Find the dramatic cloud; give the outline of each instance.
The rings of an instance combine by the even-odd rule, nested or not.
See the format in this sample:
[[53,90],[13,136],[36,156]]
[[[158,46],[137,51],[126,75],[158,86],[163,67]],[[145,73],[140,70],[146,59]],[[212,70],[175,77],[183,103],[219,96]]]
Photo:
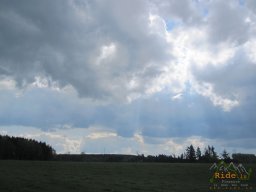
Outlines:
[[[255,85],[256,81],[256,3],[252,0],[205,1],[193,0],[136,0],[129,1],[121,0],[97,0],[93,1],[83,0],[52,1],[27,0],[22,2],[3,0],[0,4],[0,119],[1,133],[35,138],[49,142],[60,152],[80,152],[101,153],[105,145],[108,153],[134,153],[138,152],[148,153],[181,153],[185,146],[191,143],[203,147],[208,144],[216,145],[218,149],[227,148],[233,152],[237,149],[245,151],[256,137],[255,123],[256,105],[255,99],[256,95]],[[255,152],[256,146],[250,145],[250,152]]]

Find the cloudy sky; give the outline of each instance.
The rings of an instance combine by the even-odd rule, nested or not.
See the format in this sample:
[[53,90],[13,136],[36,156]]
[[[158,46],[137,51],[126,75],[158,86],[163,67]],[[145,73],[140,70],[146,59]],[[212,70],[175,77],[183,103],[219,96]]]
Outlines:
[[58,153],[97,153],[160,154],[180,154],[190,144],[203,148],[208,145],[214,145],[219,153],[225,148],[231,153],[237,152],[256,153],[256,34],[256,0],[107,0],[23,0],[0,0],[0,134],[26,137],[47,142],[55,148]]

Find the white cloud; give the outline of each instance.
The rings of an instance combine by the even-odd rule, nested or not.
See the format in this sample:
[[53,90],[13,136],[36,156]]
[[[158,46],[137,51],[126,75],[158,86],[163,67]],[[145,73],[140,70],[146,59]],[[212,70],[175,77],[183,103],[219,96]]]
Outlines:
[[101,138],[114,137],[118,135],[116,133],[108,132],[95,132],[93,133],[92,133],[85,137],[88,137],[90,139],[97,139]]
[[[180,151],[184,145],[176,142],[172,137],[182,137],[184,141],[202,145],[203,139],[187,140],[193,136],[212,138],[221,138],[219,126],[228,131],[233,128],[233,138],[255,136],[252,126],[255,122],[254,118],[256,70],[255,41],[256,28],[255,3],[248,0],[244,4],[238,1],[197,1],[183,0],[179,1],[157,0],[122,1],[118,0],[100,1],[53,1],[46,0],[27,3],[5,1],[1,3],[0,12],[1,33],[0,38],[0,121],[2,126],[15,126],[36,127],[43,131],[36,135],[54,143],[54,138],[60,142],[57,146],[59,151],[78,151],[83,147],[87,150],[101,152],[104,144],[115,152],[129,151],[136,154],[136,147],[145,153],[155,152]],[[145,137],[159,138],[162,143],[158,145],[148,144]],[[83,127],[72,134],[73,127]],[[28,129],[30,133],[36,137],[33,129]],[[20,133],[17,129],[12,133]],[[96,130],[95,127],[105,127]],[[171,140],[161,140],[163,137]]]
[[252,63],[256,64],[256,56],[255,52],[256,46],[256,39],[251,39],[251,40],[245,43],[244,48],[245,46],[245,51],[249,58],[252,62]]
[[180,93],[172,97],[172,100],[177,100],[182,98],[182,93]]
[[[254,148],[247,149],[252,141],[251,139],[236,139],[232,140],[222,139],[208,139],[198,136],[193,136],[185,138],[176,137],[164,138],[148,137],[137,133],[132,136],[134,137],[127,138],[119,136],[110,129],[101,127],[90,127],[86,129],[80,128],[57,129],[54,131],[43,131],[33,127],[15,126],[8,126],[6,127],[0,127],[0,132],[3,134],[7,134],[13,136],[29,138],[44,142],[53,146],[57,153],[79,153],[83,152],[88,153],[105,153],[128,154],[135,154],[156,155],[160,154],[173,155],[179,155],[185,152],[186,147],[192,144],[195,148],[200,147],[202,152],[209,145],[214,145],[218,153],[222,152],[224,148],[231,152],[236,152],[239,150],[243,151],[254,152]],[[237,143],[242,143],[238,149],[237,147]]]
[[[110,58],[114,56],[116,51],[116,47],[114,43],[110,43],[109,45],[104,45],[101,47],[101,51],[99,56],[96,62],[96,64],[101,64],[103,62],[105,61],[103,60],[112,59]],[[111,60],[110,61],[111,63]]]
[[226,98],[221,97],[221,96],[214,93],[214,89],[212,84],[206,83],[202,83],[204,84],[196,84],[196,86],[194,86],[195,91],[200,94],[204,96],[209,98],[215,106],[219,106],[223,108],[223,110],[228,112],[229,111],[233,108],[238,106],[239,105],[239,101],[235,99],[233,100]]
[[11,79],[7,78],[3,78],[2,80],[1,78],[0,85],[0,90],[14,90],[15,88],[15,81],[14,81]]

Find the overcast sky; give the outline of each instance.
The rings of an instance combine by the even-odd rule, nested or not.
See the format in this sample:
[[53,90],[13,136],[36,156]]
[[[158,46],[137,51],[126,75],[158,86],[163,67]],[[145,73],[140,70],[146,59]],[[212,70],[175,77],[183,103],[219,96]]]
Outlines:
[[239,152],[256,153],[256,8],[256,0],[72,0],[0,0],[0,134],[26,137],[47,142],[55,148],[58,153],[97,153],[160,154],[181,154],[189,144],[203,148],[208,145],[214,145],[219,153],[225,148],[230,153]]

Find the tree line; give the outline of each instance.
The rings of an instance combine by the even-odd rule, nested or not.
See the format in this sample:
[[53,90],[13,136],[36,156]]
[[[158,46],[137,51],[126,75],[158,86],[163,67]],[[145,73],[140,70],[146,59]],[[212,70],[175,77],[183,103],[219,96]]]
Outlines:
[[256,163],[256,156],[253,154],[247,154],[237,153],[230,155],[225,149],[219,156],[216,152],[214,146],[208,146],[202,150],[198,147],[196,148],[192,145],[186,147],[185,152],[177,156],[173,154],[173,155],[160,154],[158,155],[150,155],[146,156],[143,154],[131,155],[109,154],[87,154],[83,153],[79,154],[59,154],[55,156],[55,160],[60,161],[71,161],[94,162],[151,162],[172,163],[212,163],[221,160],[225,161],[227,163],[231,162],[240,163]]
[[193,163],[197,162],[202,163],[209,163],[216,162],[220,160],[222,160],[227,163],[233,162],[238,163],[256,163],[256,156],[253,154],[249,154],[235,153],[231,155],[224,149],[222,153],[218,155],[213,146],[208,146],[202,151],[199,146],[195,149],[193,145],[191,145],[186,148],[185,152],[178,156],[172,155],[166,155],[162,154],[154,156],[150,155],[145,157],[143,154],[138,157],[140,161],[149,162],[172,162],[189,163]]
[[225,149],[219,156],[213,146],[208,146],[202,150],[198,146],[196,149],[193,145],[187,146],[185,152],[177,156],[173,154],[174,155],[164,155],[166,154],[152,155],[144,156],[144,154],[132,155],[110,154],[56,154],[54,149],[49,145],[44,142],[39,142],[35,140],[18,137],[2,136],[0,134],[0,159],[30,160],[45,160],[68,161],[74,161],[97,162],[168,162],[173,163],[177,162],[182,163],[193,163],[197,162],[202,163],[208,163],[215,162],[219,160],[222,160],[228,163],[232,161],[238,163],[256,163],[256,156],[253,154],[247,154],[237,153],[230,155]]
[[55,150],[50,146],[43,142],[39,142],[35,140],[18,137],[2,136],[0,134],[0,159],[4,159],[25,160],[52,160],[55,154]]

